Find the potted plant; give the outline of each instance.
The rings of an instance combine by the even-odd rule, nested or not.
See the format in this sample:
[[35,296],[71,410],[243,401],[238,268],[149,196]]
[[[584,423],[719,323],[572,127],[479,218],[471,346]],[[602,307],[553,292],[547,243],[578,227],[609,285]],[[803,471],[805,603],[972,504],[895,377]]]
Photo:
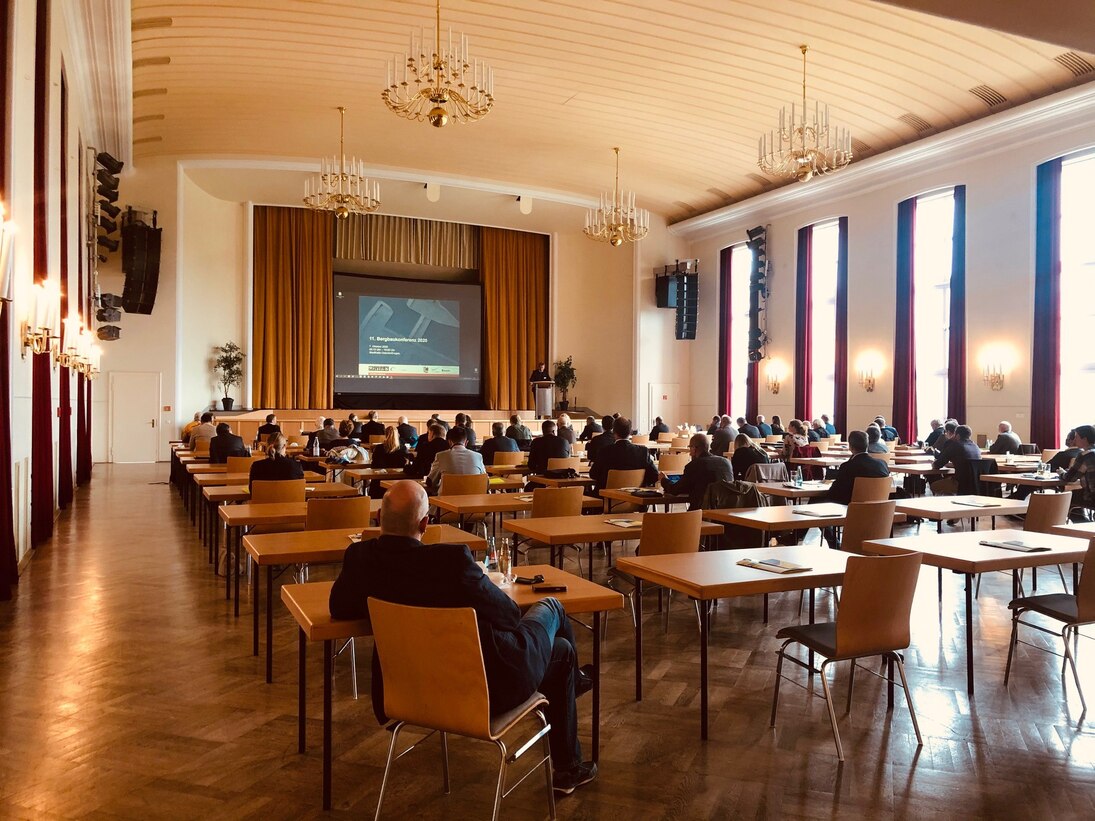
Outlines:
[[232,340],[223,345],[214,347],[215,359],[214,369],[218,382],[223,386],[224,394],[222,401],[223,409],[227,411],[232,410],[235,400],[227,395],[232,387],[238,386],[242,383],[243,371],[242,365],[245,355],[240,347]]
[[573,388],[577,381],[576,373],[573,364],[572,356],[568,356],[564,361],[555,361],[553,365],[554,371],[554,383],[557,389],[561,391],[563,397],[559,405],[561,411],[567,411],[569,407],[568,392]]

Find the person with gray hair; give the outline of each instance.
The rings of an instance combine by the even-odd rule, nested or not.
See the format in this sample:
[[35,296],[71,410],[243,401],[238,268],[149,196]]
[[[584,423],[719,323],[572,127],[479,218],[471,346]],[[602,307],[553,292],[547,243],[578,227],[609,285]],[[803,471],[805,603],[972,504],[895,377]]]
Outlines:
[[690,461],[679,478],[672,478],[664,472],[659,472],[660,484],[667,494],[678,495],[687,495],[689,499],[689,510],[701,509],[703,497],[708,486],[718,481],[733,482],[733,471],[728,459],[710,453],[708,440],[706,434],[694,434],[689,441]]
[[1021,453],[1022,447],[1022,443],[1019,436],[1013,432],[1011,423],[1005,420],[1000,422],[998,426],[998,433],[996,438],[989,450],[989,454],[998,455],[1010,453],[1017,454]]
[[885,443],[881,441],[882,435],[880,427],[873,423],[868,425],[865,432],[868,440],[868,444],[866,449],[868,453],[888,453],[889,449]]
[[[379,537],[351,545],[346,551],[341,571],[332,588],[328,605],[334,619],[367,619],[369,597],[415,607],[472,607],[476,613],[492,716],[498,716],[523,704],[537,689],[546,696],[554,791],[568,794],[597,777],[596,763],[582,761],[577,728],[576,697],[592,689],[595,672],[590,668],[579,669],[575,639],[563,606],[555,597],[546,597],[532,605],[523,616],[514,601],[492,582],[464,544],[423,544],[421,540],[427,529],[429,504],[425,491],[417,482],[399,481],[386,494],[381,505]],[[378,721],[384,724],[383,661],[373,649],[372,705]]]

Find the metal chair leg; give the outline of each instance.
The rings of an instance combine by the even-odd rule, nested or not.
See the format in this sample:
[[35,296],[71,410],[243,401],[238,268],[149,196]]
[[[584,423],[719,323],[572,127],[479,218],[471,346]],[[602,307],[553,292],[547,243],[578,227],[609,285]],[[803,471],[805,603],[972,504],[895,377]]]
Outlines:
[[398,737],[404,725],[403,722],[398,722],[393,729],[385,768],[380,789],[376,811],[374,817],[374,821],[379,821],[389,776],[393,762],[395,759],[395,751]]
[[919,747],[923,746],[922,737],[919,728],[912,699],[911,692],[907,682],[903,662],[899,654],[893,652],[892,657],[895,662],[901,681],[901,685],[904,691],[907,704]]
[[1077,669],[1069,643],[1069,635],[1070,631],[1076,631],[1076,627],[1066,626],[1062,631],[1062,637],[1064,644],[1066,659],[1072,670],[1075,683],[1084,713],[1086,713],[1086,703]]
[[787,640],[777,653],[778,657],[776,675],[776,680],[773,695],[772,711],[770,721],[770,727],[775,727],[780,686],[782,675],[782,668],[784,661],[786,649],[791,640]]
[[442,731],[440,734],[440,743],[442,760],[443,780],[443,790],[445,795],[450,795],[450,776],[448,750],[447,737],[447,733]]
[[826,673],[826,668],[831,662],[827,660],[821,664],[820,675],[823,691],[827,706],[833,735],[839,761],[844,762],[844,757],[836,717]]
[[1010,675],[1010,669],[1013,661],[1014,653],[1017,643],[1017,633],[1019,618],[1021,611],[1015,610],[1012,617],[1012,626],[1009,644],[1009,648],[1005,670],[1004,684],[1007,688]]
[[[555,821],[556,817],[556,812],[553,781],[553,769],[550,754],[550,744],[549,735],[545,734],[542,741],[545,760],[544,765],[549,807],[549,817],[551,821]],[[548,721],[542,711],[538,710],[536,713],[545,729],[549,726]]]
[[507,751],[505,745],[500,740],[496,742],[499,749],[500,755],[500,763],[492,814],[492,821],[497,821],[499,814],[501,802],[503,796],[505,776],[507,767]]
[[848,686],[847,700],[846,705],[846,712],[850,713],[852,705],[854,685],[854,679],[856,667],[856,659],[851,659],[851,665]]

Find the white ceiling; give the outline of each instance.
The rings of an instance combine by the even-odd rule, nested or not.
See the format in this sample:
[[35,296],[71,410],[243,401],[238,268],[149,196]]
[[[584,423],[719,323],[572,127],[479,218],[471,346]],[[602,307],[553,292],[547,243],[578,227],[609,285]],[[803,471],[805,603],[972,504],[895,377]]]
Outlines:
[[[864,157],[1095,78],[1091,73],[1076,76],[1055,59],[1070,49],[867,0],[632,0],[444,0],[441,25],[467,34],[472,54],[496,69],[496,109],[478,123],[436,129],[391,115],[380,100],[388,58],[405,49],[411,28],[432,30],[432,0],[132,0],[135,163],[146,157],[237,156],[313,160],[337,150],[337,105],[347,105],[347,152],[362,156],[371,167],[407,169],[590,196],[612,184],[612,146],[621,145],[621,182],[637,191],[638,203],[675,221],[752,196],[782,182],[763,178],[756,166],[756,139],[800,93],[800,42],[811,45],[809,96],[830,104],[832,122],[849,127]],[[993,108],[970,90],[985,85],[1007,100]]]

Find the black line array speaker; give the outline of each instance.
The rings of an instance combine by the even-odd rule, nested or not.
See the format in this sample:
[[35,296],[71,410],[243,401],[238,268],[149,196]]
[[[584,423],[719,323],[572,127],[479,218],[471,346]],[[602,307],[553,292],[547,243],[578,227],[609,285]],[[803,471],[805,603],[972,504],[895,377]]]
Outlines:
[[675,278],[676,306],[675,338],[679,340],[692,340],[696,339],[698,307],[698,274],[678,274]]
[[122,225],[122,266],[125,277],[122,299],[122,307],[128,313],[152,314],[157,291],[160,259],[162,229],[137,221]]
[[655,281],[655,288],[656,306],[659,308],[677,308],[677,298],[676,277],[671,275],[669,276],[656,276]]

